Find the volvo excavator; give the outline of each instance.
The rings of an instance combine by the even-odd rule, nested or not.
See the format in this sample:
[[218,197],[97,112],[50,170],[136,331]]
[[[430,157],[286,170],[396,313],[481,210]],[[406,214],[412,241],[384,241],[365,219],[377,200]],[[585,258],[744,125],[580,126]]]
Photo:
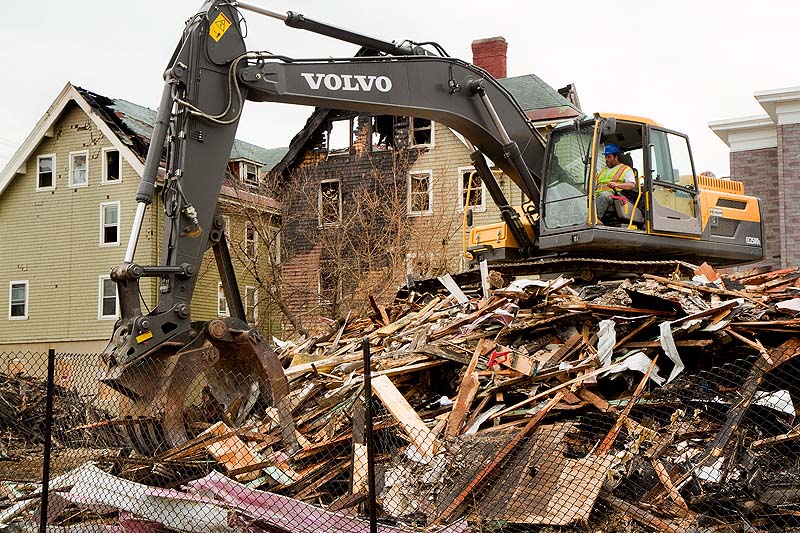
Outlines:
[[[158,428],[140,426],[129,431],[132,446],[143,453],[156,453],[161,440],[174,447],[188,439],[184,410],[186,393],[202,374],[206,392],[224,408],[231,422],[242,421],[258,400],[269,403],[289,448],[298,446],[287,396],[289,387],[281,364],[258,329],[248,326],[217,204],[228,159],[245,102],[279,102],[361,112],[366,114],[420,117],[447,125],[467,138],[474,167],[500,211],[499,223],[471,229],[470,252],[474,260],[527,267],[560,260],[609,261],[664,257],[692,258],[701,255],[713,264],[737,264],[761,259],[763,238],[758,199],[744,195],[740,183],[695,175],[687,137],[646,119],[598,114],[556,127],[545,142],[510,93],[482,68],[448,56],[437,43],[385,42],[291,13],[280,14],[243,1],[209,0],[190,18],[164,73],[164,86],[137,196],[137,206],[124,260],[111,274],[117,285],[121,315],[104,355],[104,382],[132,400],[129,414],[158,419]],[[363,51],[355,58],[298,59],[270,53],[247,51],[243,38],[244,10],[281,20],[287,25],[359,45]],[[594,178],[602,167],[598,155],[610,141],[622,148],[624,160],[639,173],[637,189],[616,199],[614,213],[596,213]],[[203,255],[212,247],[231,316],[206,322],[192,322],[192,298]],[[167,158],[162,191],[165,213],[163,260],[158,266],[135,263],[135,253],[147,208],[152,202],[163,154]],[[145,314],[141,310],[139,284],[141,277],[159,278],[158,306]],[[523,206],[510,206],[490,169],[493,164],[512,180],[524,196]]]

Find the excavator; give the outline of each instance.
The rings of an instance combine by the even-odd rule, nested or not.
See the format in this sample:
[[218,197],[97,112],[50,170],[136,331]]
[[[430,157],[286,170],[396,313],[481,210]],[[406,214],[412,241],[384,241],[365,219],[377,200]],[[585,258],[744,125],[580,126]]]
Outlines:
[[[136,450],[154,455],[164,443],[175,447],[188,439],[184,408],[189,388],[202,376],[204,388],[234,424],[245,419],[258,400],[268,403],[289,449],[298,447],[283,368],[261,332],[248,325],[217,203],[228,159],[245,101],[281,102],[381,115],[414,116],[445,124],[467,138],[474,167],[500,211],[501,222],[471,229],[470,250],[474,260],[516,266],[563,259],[591,261],[642,257],[703,257],[720,266],[760,260],[763,240],[758,199],[744,195],[740,183],[695,175],[687,137],[646,119],[599,114],[556,127],[546,142],[509,92],[488,73],[471,64],[448,56],[438,43],[387,42],[310,19],[296,13],[280,14],[240,0],[208,0],[188,21],[164,74],[164,84],[142,178],[136,194],[137,206],[124,260],[110,273],[118,288],[120,316],[105,352],[103,382],[130,399],[129,416],[159,420],[157,426],[134,426],[127,435]],[[299,59],[246,49],[243,36],[244,10],[277,19],[289,26],[359,45],[363,53],[349,58]],[[624,160],[640,174],[635,194],[614,199],[614,213],[596,213],[594,177],[601,168],[601,147],[612,141],[622,149]],[[206,322],[192,321],[191,303],[203,255],[209,248],[213,250],[231,316]],[[167,161],[161,192],[165,208],[163,257],[160,265],[136,264],[135,253],[147,208],[152,202],[164,153]],[[489,160],[515,183],[525,197],[522,206],[511,207],[494,177]],[[154,310],[141,312],[139,282],[142,277],[159,278],[159,298]]]

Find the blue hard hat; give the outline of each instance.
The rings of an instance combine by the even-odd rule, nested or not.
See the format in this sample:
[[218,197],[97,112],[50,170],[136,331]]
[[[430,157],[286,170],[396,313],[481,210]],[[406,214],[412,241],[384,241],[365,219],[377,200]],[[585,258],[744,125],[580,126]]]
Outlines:
[[603,154],[603,155],[620,154],[621,152],[619,148],[616,144],[612,143],[608,143],[605,147]]

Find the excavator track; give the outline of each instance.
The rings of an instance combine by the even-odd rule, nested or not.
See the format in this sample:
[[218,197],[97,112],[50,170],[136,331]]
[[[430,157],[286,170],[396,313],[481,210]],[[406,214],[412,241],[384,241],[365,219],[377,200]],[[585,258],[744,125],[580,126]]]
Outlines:
[[[508,276],[542,276],[558,274],[573,276],[587,283],[611,276],[651,274],[669,274],[682,269],[693,271],[698,267],[690,263],[679,260],[634,261],[613,259],[603,259],[583,257],[546,257],[523,262],[498,263],[489,264],[489,270]],[[400,291],[435,292],[443,288],[437,277],[415,281],[405,287]],[[467,286],[479,283],[481,279],[479,268],[450,275],[459,286]]]

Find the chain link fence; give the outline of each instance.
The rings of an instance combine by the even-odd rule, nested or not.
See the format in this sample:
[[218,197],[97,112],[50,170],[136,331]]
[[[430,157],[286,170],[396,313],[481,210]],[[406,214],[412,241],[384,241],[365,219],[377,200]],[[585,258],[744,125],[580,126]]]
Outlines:
[[[766,346],[720,346],[715,361],[689,362],[692,351],[683,349],[688,368],[669,383],[656,383],[653,367],[669,369],[666,360],[579,388],[566,379],[559,386],[523,393],[482,355],[475,358],[480,395],[464,398],[463,364],[447,360],[412,373],[395,373],[372,363],[373,373],[363,376],[363,360],[350,358],[344,372],[326,373],[312,365],[288,372],[288,396],[277,400],[271,387],[248,372],[216,375],[206,363],[189,372],[176,396],[153,371],[170,365],[142,366],[138,378],[159,383],[158,394],[143,401],[104,383],[102,357],[92,354],[3,353],[0,380],[0,523],[6,531],[287,531],[296,532],[443,531],[452,532],[711,531],[800,531],[800,436],[795,408],[800,380],[799,340],[778,334]],[[218,391],[222,380],[231,392],[226,397]],[[437,394],[457,387],[457,395]]]

